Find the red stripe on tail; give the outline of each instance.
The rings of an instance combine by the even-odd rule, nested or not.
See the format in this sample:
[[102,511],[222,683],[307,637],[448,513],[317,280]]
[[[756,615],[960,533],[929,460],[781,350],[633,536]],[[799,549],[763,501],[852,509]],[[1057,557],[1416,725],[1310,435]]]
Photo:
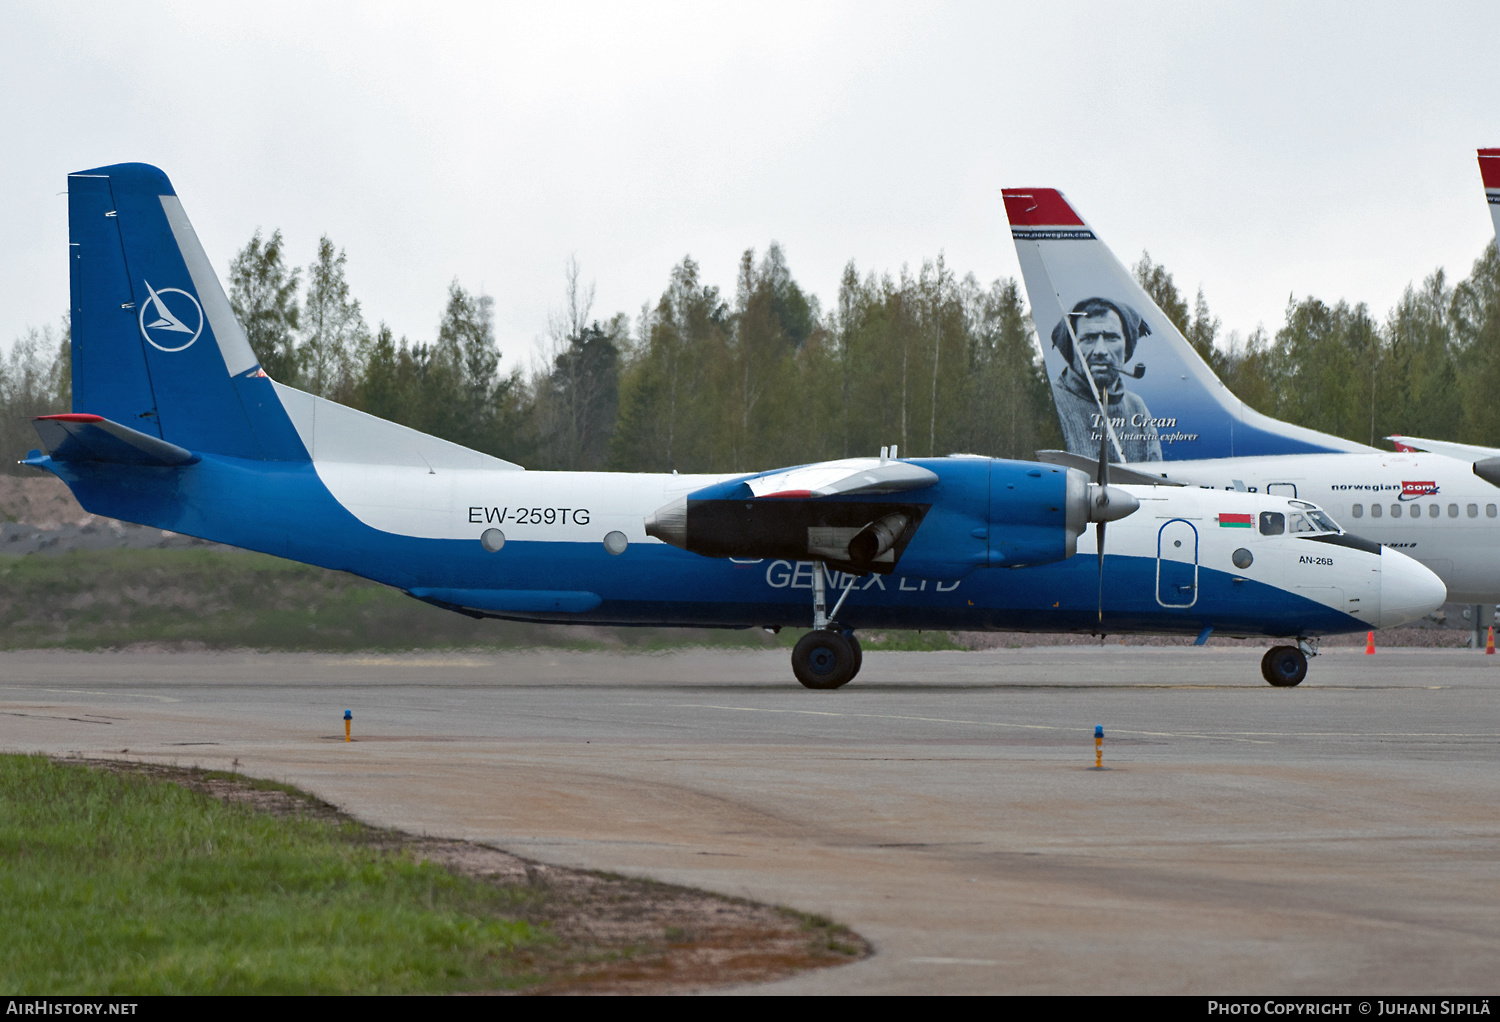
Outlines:
[[1084,222],[1071,208],[1060,192],[1054,189],[1036,188],[1032,189],[1002,189],[1002,196],[1011,226],[1084,226]]
[[1478,149],[1478,158],[1483,184],[1486,189],[1500,189],[1500,148]]

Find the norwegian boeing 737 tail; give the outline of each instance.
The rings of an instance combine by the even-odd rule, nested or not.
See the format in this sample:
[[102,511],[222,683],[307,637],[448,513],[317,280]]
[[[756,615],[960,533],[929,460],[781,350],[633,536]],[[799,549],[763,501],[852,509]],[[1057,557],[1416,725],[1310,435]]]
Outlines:
[[1068,453],[1096,457],[1107,432],[1112,460],[1133,463],[1268,455],[1371,450],[1365,446],[1273,419],[1254,411],[1233,395],[1059,191],[1041,188],[1003,189],[1003,196]]
[[1500,235],[1500,148],[1478,149],[1478,159],[1487,200],[1498,238]]

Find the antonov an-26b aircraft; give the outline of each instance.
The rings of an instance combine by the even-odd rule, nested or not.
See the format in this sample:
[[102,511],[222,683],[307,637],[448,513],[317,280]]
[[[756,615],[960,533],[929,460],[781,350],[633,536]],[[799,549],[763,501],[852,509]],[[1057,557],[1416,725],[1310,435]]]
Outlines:
[[747,475],[706,475],[534,472],[276,383],[262,371],[168,178],[153,166],[122,163],[69,177],[73,413],[36,420],[46,452],[33,451],[26,463],[64,478],[88,511],[358,574],[460,613],[531,621],[723,627],[813,626],[792,652],[793,673],[810,689],[838,689],[860,669],[856,628],[976,629],[1259,636],[1292,640],[1269,649],[1261,667],[1272,684],[1294,686],[1306,675],[1306,648],[1322,635],[1394,625],[1429,612],[1445,599],[1441,581],[1415,561],[1346,533],[1312,503],[1267,495],[1110,483],[1102,457],[1095,476],[1064,466],[967,456],[901,460],[897,452]]

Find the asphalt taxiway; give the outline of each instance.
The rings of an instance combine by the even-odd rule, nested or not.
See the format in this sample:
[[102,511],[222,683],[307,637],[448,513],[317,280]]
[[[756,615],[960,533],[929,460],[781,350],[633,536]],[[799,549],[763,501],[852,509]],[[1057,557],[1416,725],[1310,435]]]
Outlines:
[[[767,992],[1485,993],[1494,989],[1500,937],[1500,658],[1462,650],[1336,650],[1315,659],[1301,688],[1276,691],[1260,681],[1256,649],[1039,647],[978,653],[867,654],[861,677],[840,692],[805,692],[791,680],[785,653],[567,654],[387,656],[0,653],[0,749],[225,766],[302,785],[371,823],[492,843],[537,859],[686,883],[835,916],[872,940],[878,953],[863,962],[755,989]],[[1094,771],[1094,724],[1106,730],[1105,771]],[[354,743],[343,742],[344,709],[353,709]]]

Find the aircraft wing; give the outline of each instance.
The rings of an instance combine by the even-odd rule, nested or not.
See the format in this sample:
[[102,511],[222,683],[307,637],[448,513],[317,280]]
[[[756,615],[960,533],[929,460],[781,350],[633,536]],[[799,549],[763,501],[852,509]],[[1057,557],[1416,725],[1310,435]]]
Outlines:
[[96,415],[75,413],[35,417],[33,423],[39,437],[53,459],[62,462],[97,462],[149,466],[173,467],[199,461],[198,456],[185,448]]
[[1447,441],[1440,441],[1394,435],[1386,438],[1397,445],[1398,450],[1415,450],[1433,453],[1463,461],[1473,462],[1473,474],[1500,488],[1500,449]]
[[1397,445],[1398,449],[1403,447],[1442,455],[1465,461],[1475,461],[1483,459],[1500,457],[1500,449],[1447,441],[1431,440],[1398,435],[1387,436],[1386,439]]
[[808,498],[844,495],[902,492],[926,487],[938,482],[938,476],[930,470],[903,461],[877,458],[851,458],[780,470],[743,480],[755,497]]

